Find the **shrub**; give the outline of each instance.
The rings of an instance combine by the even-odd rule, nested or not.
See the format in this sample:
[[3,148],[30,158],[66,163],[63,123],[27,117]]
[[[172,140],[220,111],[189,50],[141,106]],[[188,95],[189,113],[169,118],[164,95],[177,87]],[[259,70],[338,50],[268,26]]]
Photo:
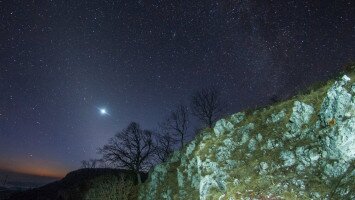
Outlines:
[[89,185],[89,188],[85,194],[84,197],[85,200],[99,200],[103,199],[108,200],[130,200],[137,199],[138,188],[137,187],[139,186],[134,185],[133,180],[130,179],[123,175],[119,176],[121,177],[111,176],[101,176],[91,181]]

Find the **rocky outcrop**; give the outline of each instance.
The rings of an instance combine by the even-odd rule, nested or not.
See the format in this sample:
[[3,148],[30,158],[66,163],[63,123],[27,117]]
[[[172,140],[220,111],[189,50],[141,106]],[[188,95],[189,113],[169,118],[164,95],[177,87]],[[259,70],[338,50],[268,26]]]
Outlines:
[[159,165],[151,172],[148,181],[140,188],[140,199],[199,199],[203,200],[212,199],[228,200],[247,199],[355,199],[354,183],[355,169],[355,93],[354,74],[350,74],[307,95],[299,96],[285,102],[249,113],[241,112],[233,115],[228,118],[217,121],[214,128],[204,130],[180,152],[175,152],[168,162]]

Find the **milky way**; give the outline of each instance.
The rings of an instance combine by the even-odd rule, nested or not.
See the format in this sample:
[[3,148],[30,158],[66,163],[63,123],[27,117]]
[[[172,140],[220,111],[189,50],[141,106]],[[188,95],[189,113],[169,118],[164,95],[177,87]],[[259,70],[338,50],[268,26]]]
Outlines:
[[[272,97],[286,98],[311,83],[325,80],[342,69],[345,64],[355,60],[355,6],[353,1],[243,1],[142,1],[96,1],[22,1],[0,1],[0,165],[4,168],[18,168],[25,163],[59,172],[78,168],[81,160],[96,157],[96,149],[104,144],[115,132],[124,128],[131,121],[137,121],[145,128],[154,129],[177,103],[188,103],[191,93],[200,87],[214,86],[220,89],[228,103],[230,113],[270,103]],[[101,116],[97,109],[105,107],[110,116]]]

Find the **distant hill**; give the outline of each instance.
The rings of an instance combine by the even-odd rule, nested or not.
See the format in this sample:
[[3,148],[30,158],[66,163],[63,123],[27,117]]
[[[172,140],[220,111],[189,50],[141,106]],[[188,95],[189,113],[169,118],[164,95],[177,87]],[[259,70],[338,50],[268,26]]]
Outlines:
[[[18,190],[22,190],[40,187],[49,183],[61,179],[59,178],[49,177],[34,175],[26,174],[15,172],[4,170],[0,170],[0,185],[1,187],[5,187],[9,189]],[[5,179],[6,179],[6,181],[5,185],[2,185],[4,180]]]
[[61,178],[46,177],[42,176],[32,175],[15,172],[4,170],[0,170],[0,200],[4,200],[7,199],[13,194],[17,192],[26,190],[43,186],[47,184],[60,179]]
[[[116,195],[135,195],[138,193],[132,194],[122,194],[128,191],[119,191],[131,186],[130,192],[137,191],[136,185],[137,181],[136,176],[133,172],[127,170],[99,168],[97,169],[81,169],[68,173],[63,179],[46,185],[41,187],[13,194],[8,200],[69,200],[92,199],[121,199]],[[142,181],[147,180],[147,174],[142,174]]]

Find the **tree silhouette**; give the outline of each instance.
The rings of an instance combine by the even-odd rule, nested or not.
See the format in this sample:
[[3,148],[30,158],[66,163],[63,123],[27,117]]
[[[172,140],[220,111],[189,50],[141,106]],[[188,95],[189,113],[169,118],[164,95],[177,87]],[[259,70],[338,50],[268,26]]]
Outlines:
[[224,111],[225,105],[222,101],[220,92],[216,89],[216,88],[213,87],[209,88],[205,88],[195,92],[192,96],[191,106],[192,110],[192,114],[195,116],[210,128],[214,125],[213,124],[219,115]]
[[144,171],[148,171],[151,164],[151,160],[155,151],[152,136],[152,132],[147,130],[142,130],[137,122],[131,122],[127,128],[117,133],[114,137],[109,140],[108,144],[104,145],[99,151],[103,156],[103,161],[108,162],[117,167],[131,170],[137,174],[137,178],[139,183],[141,183],[141,179],[140,172]]
[[91,159],[87,160],[82,160],[81,163],[81,168],[96,168],[104,166],[103,160],[99,159]]
[[186,106],[180,105],[176,107],[176,109],[172,111],[166,121],[161,125],[162,129],[173,134],[174,136],[178,137],[180,142],[181,148],[182,148],[184,144],[185,136],[187,135],[189,120],[188,108]]
[[169,132],[164,132],[160,134],[159,134],[157,139],[156,154],[157,157],[160,162],[166,162],[168,157],[172,154],[174,150],[173,147],[176,141],[177,140],[173,137],[171,135]]

